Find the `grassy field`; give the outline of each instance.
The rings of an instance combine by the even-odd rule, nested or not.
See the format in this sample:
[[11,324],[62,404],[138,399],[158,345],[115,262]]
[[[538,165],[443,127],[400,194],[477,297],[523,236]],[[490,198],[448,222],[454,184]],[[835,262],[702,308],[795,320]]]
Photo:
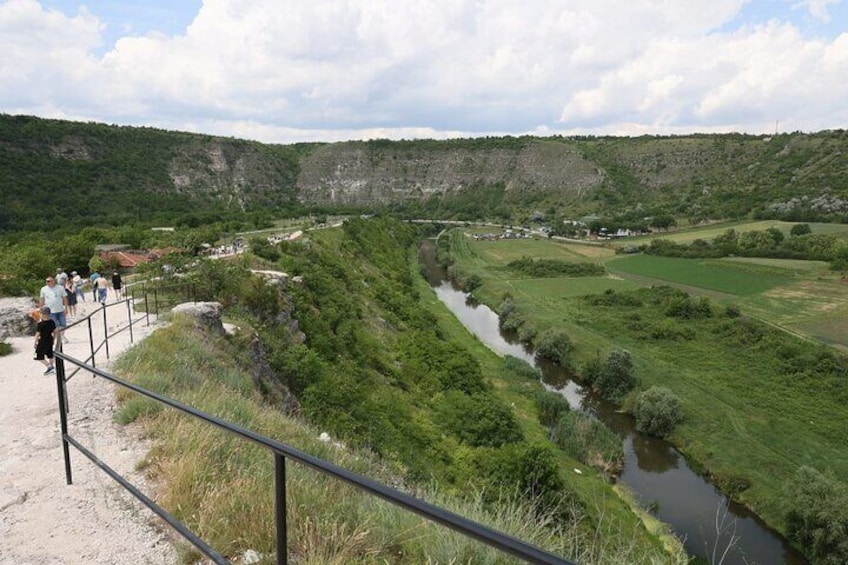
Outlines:
[[738,296],[748,296],[768,291],[774,288],[791,282],[791,272],[757,264],[727,262],[712,260],[697,260],[638,254],[617,258],[606,263],[612,272],[622,272],[705,289]]
[[[785,236],[789,236],[791,229],[797,223],[774,220],[762,220],[760,221],[726,222],[704,226],[688,227],[684,229],[672,230],[668,232],[657,233],[620,240],[618,244],[638,245],[648,243],[654,239],[666,239],[683,244],[691,243],[697,239],[710,240],[732,228],[738,233],[750,231],[761,231],[774,227],[780,229]],[[848,239],[848,225],[842,224],[820,223],[809,223],[812,233],[821,234],[829,234]]]
[[[482,276],[484,284],[475,294],[490,305],[497,306],[505,293],[511,294],[520,312],[539,330],[554,326],[564,329],[575,340],[577,364],[599,352],[603,354],[615,348],[627,348],[634,356],[643,386],[667,385],[683,399],[687,420],[674,434],[675,443],[722,482],[730,484],[737,480],[752,486],[737,496],[778,528],[782,528],[782,486],[799,465],[810,464],[831,469],[840,478],[848,475],[848,408],[842,400],[845,384],[820,379],[814,366],[817,353],[802,353],[807,345],[790,334],[848,348],[848,285],[826,271],[825,263],[738,258],[715,260],[691,260],[646,256],[620,256],[604,261],[610,270],[630,277],[626,281],[601,277],[582,279],[517,279],[504,266],[504,260],[523,255],[566,258],[559,244],[543,241],[496,251],[497,242],[477,243],[455,233],[450,235],[454,257],[463,272]],[[789,331],[747,329],[747,325],[732,321],[722,324],[719,320],[684,322],[667,318],[661,308],[644,306],[624,314],[590,306],[577,295],[666,283],[740,307],[743,315],[752,315]],[[652,328],[667,325],[693,332],[688,340],[650,339]],[[785,373],[794,363],[811,368],[795,376]],[[741,334],[733,334],[738,323]]]

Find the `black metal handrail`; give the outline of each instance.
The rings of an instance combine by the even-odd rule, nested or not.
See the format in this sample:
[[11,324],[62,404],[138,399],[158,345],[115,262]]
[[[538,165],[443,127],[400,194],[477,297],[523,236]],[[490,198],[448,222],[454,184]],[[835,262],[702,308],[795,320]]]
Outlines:
[[[109,340],[128,329],[130,338],[130,343],[134,343],[133,326],[141,322],[143,318],[148,327],[150,323],[150,312],[148,294],[144,291],[141,296],[145,305],[144,316],[134,318],[132,313],[136,311],[136,300],[135,293],[133,292],[123,299],[112,303],[104,304],[97,310],[65,327],[65,331],[71,328],[86,323],[88,332],[90,353],[84,362],[90,362],[92,366],[96,366],[96,355],[105,348],[106,360],[110,359]],[[167,292],[170,295],[177,294],[196,302],[197,291],[194,283],[182,283],[154,288]],[[117,329],[110,334],[107,321],[107,310],[125,304],[127,325],[119,325]],[[93,325],[95,317],[102,317],[103,337],[99,343],[95,343]],[[158,292],[153,293],[154,315],[158,317],[160,305]],[[69,380],[82,369],[77,367],[65,379]],[[60,339],[56,346],[57,350],[62,351],[62,344]]]
[[127,389],[201,420],[271,451],[274,455],[275,469],[275,514],[277,541],[277,564],[287,564],[286,489],[286,457],[352,485],[364,491],[484,543],[499,550],[531,563],[569,565],[569,562],[551,553],[390,487],[308,454],[293,447],[201,411],[158,393],[143,388],[58,350],[55,356],[61,432],[67,485],[72,483],[69,446],[73,446],[125,488],[146,506],[162,518],[196,548],[217,564],[229,564],[227,560],[175,518],[142,493],[128,481],[98,458],[69,434],[66,410],[67,400],[65,362]]

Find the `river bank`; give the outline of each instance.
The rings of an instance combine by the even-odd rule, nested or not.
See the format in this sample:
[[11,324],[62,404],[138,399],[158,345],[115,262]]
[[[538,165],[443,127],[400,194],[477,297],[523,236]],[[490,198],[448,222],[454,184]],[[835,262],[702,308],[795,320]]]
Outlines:
[[[688,553],[710,560],[715,550],[720,555],[730,546],[724,563],[778,563],[803,564],[807,561],[780,536],[745,508],[731,501],[706,479],[690,468],[684,456],[667,442],[637,432],[631,417],[619,413],[616,407],[590,394],[555,367],[542,364],[540,368],[550,389],[560,391],[574,408],[588,412],[604,422],[621,436],[625,450],[624,466],[619,482],[635,493],[642,506],[652,508],[655,517],[670,526],[683,541]],[[502,335],[498,327],[498,316],[487,307],[469,304],[465,294],[445,281],[445,274],[431,270],[428,274],[431,285],[442,303],[475,335],[488,347],[502,355],[512,355],[535,365],[535,359],[531,351]],[[430,266],[438,267],[435,261],[425,262]]]

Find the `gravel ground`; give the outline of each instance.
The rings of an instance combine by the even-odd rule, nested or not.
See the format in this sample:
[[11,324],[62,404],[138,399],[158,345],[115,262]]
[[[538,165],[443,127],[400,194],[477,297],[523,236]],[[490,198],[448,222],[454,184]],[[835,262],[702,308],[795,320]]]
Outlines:
[[[73,485],[66,485],[60,434],[56,376],[43,376],[44,365],[32,359],[32,336],[9,339],[15,352],[0,359],[0,565],[85,564],[161,564],[178,563],[170,529],[82,454],[71,447]],[[153,499],[153,488],[134,467],[147,451],[148,445],[133,426],[119,426],[112,420],[116,410],[115,385],[81,372],[67,383],[69,402],[69,431],[72,436]],[[81,359],[89,355],[87,325],[68,329],[64,352]],[[127,323],[126,307],[107,308],[110,332]],[[130,346],[128,331],[109,339],[112,359]],[[155,329],[142,323],[133,328],[136,343]],[[103,336],[102,317],[98,315],[94,327],[95,340]],[[80,317],[100,307],[88,301],[81,305]],[[96,366],[109,369],[104,352],[100,353]]]

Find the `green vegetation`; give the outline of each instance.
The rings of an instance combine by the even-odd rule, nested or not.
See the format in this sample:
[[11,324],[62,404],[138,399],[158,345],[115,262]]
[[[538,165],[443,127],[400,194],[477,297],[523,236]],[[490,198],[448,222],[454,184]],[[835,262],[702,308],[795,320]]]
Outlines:
[[[200,337],[183,322],[152,337],[122,362],[121,369],[143,384],[258,431],[286,440],[376,478],[406,485],[428,498],[581,562],[681,562],[680,554],[668,555],[592,469],[577,479],[561,471],[576,464],[548,440],[534,405],[535,393],[541,389],[536,371],[517,359],[500,360],[471,337],[431,296],[425,282],[417,277],[412,244],[418,240],[415,229],[397,222],[352,220],[343,229],[317,232],[301,243],[280,244],[278,267],[303,280],[289,285],[290,299],[248,272],[249,256],[231,261],[201,261],[193,278],[199,284],[199,298],[220,300],[245,330],[234,338]],[[252,508],[248,501],[270,491],[271,463],[250,450],[131,396],[124,398],[119,420],[143,422],[156,444],[149,461],[151,471],[165,483],[164,504],[230,556],[248,547],[269,552],[270,504]],[[424,555],[435,561],[502,562],[475,544],[420,528],[421,518],[407,518],[376,503],[297,470],[295,487],[307,503],[291,510],[300,526],[293,533],[297,555],[323,562],[421,562]],[[273,384],[262,381],[257,392],[250,372],[256,358],[255,333],[273,372],[299,396],[303,416],[314,428],[298,433],[304,425],[281,416],[282,401]],[[342,451],[313,440],[323,430],[349,447]],[[292,311],[298,316],[297,333],[288,322]],[[438,492],[417,485],[438,483]],[[205,492],[220,493],[207,501]]]
[[568,412],[561,415],[552,432],[554,442],[569,455],[587,465],[613,472],[617,471],[621,467],[623,456],[623,449],[621,439],[604,425],[590,416],[577,412]]
[[[274,552],[273,459],[268,452],[168,409],[154,408],[152,402],[122,391],[119,420],[140,422],[155,445],[145,461],[146,472],[160,480],[160,503],[223,554],[236,557],[249,548],[269,556]],[[254,389],[245,352],[247,334],[229,340],[202,333],[187,320],[176,318],[171,327],[158,331],[121,359],[116,370],[139,385],[167,394],[202,410],[282,441],[353,471],[390,484],[399,484],[398,467],[386,466],[365,449],[338,448],[318,440],[320,430],[283,414],[278,408],[264,401]],[[458,558],[483,563],[503,563],[503,555],[378,499],[300,465],[290,463],[286,473],[290,497],[288,511],[290,555],[303,562],[369,563],[383,559],[396,563],[449,562]],[[583,542],[583,534],[578,528],[560,528],[525,502],[505,495],[494,504],[486,502],[481,492],[467,491],[468,496],[461,499],[430,488],[400,485],[406,491],[562,555],[592,563],[634,559],[625,542],[617,547],[593,548]]]
[[[0,214],[0,232],[27,230],[51,230],[57,227],[82,227],[94,224],[120,226],[141,221],[167,224],[178,220],[191,228],[251,211],[267,216],[267,211],[299,213],[294,189],[302,147],[265,145],[253,142],[144,128],[122,127],[4,115],[0,115],[0,199],[4,204]],[[208,166],[216,158],[228,169],[242,162],[247,177],[242,184],[244,208],[235,206],[236,199],[222,198],[211,185],[236,181]],[[176,170],[191,185],[177,191],[172,176]]]
[[5,356],[11,354],[13,350],[11,345],[8,343],[4,342],[0,342],[0,357]]
[[639,395],[636,401],[633,415],[636,420],[637,429],[641,432],[660,437],[665,437],[671,434],[675,426],[684,420],[679,398],[667,388],[654,386]]
[[541,333],[534,342],[536,355],[562,366],[567,366],[569,361],[569,355],[573,347],[569,336],[562,330],[555,328],[549,328]]
[[739,296],[748,296],[765,292],[789,282],[789,277],[784,274],[764,273],[752,278],[750,271],[743,265],[735,263],[725,263],[649,255],[634,255],[616,259],[607,263],[608,267],[616,273],[636,275]]
[[542,259],[534,260],[528,257],[524,257],[521,259],[512,261],[506,265],[509,268],[531,277],[557,277],[568,276],[566,277],[601,276],[606,272],[603,266],[595,263],[577,262],[571,262],[549,259]]
[[[610,231],[620,226],[665,230],[678,224],[753,217],[764,221],[843,222],[848,219],[848,202],[840,159],[848,147],[848,135],[841,130],[812,134],[790,133],[768,137],[733,134],[627,138],[603,137],[494,137],[445,140],[378,140],[324,144],[271,145],[235,139],[160,130],[0,115],[0,197],[5,205],[0,211],[0,232],[52,229],[50,218],[61,217],[63,225],[86,226],[95,222],[114,226],[140,222],[169,223],[178,220],[191,228],[245,213],[271,217],[300,215],[309,203],[319,216],[341,212],[387,212],[409,217],[469,220],[494,219],[522,224],[543,219],[558,233],[568,232],[561,220],[599,212]],[[363,188],[345,194],[343,203],[320,180],[341,171],[351,171],[345,180]]]
[[786,487],[790,508],[787,513],[787,528],[790,538],[799,543],[816,563],[835,565],[848,562],[848,493],[848,485],[839,481],[830,473],[825,474],[804,465]]
[[[755,509],[771,525],[783,531],[788,507],[782,488],[796,473],[798,468],[812,460],[836,477],[848,477],[848,454],[844,446],[844,430],[848,428],[848,359],[830,348],[792,335],[748,316],[753,312],[770,320],[795,324],[818,317],[834,319],[844,308],[848,295],[838,280],[822,277],[822,264],[788,260],[745,258],[696,260],[640,255],[608,259],[605,264],[611,271],[632,277],[632,281],[655,285],[667,281],[701,295],[697,297],[667,286],[619,291],[603,281],[584,289],[586,297],[554,293],[521,279],[505,277],[502,270],[510,259],[493,251],[491,242],[479,243],[451,233],[451,258],[468,273],[480,275],[485,280],[477,297],[497,309],[508,292],[513,309],[521,313],[524,326],[533,327],[540,335],[551,327],[566,332],[574,344],[570,355],[581,378],[623,401],[626,395],[631,411],[639,398],[626,394],[630,387],[664,387],[677,397],[684,417],[668,436],[700,468],[737,500]],[[619,374],[629,376],[624,387],[606,386],[602,376],[608,356],[628,351],[632,362],[621,359]],[[558,242],[546,242],[548,256],[561,250]],[[569,278],[553,278],[552,285],[572,284]],[[833,336],[845,326],[833,325]],[[716,307],[715,300],[724,301],[722,308]]]

